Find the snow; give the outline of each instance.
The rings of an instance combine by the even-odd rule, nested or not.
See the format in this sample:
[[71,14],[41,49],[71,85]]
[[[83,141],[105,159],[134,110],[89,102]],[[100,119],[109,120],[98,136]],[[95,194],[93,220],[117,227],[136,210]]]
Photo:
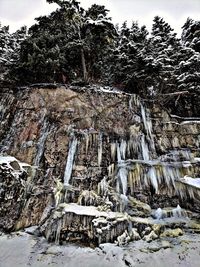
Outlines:
[[193,178],[188,176],[184,176],[184,177],[180,179],[181,182],[185,184],[190,185],[199,189],[200,189],[200,178]]
[[194,160],[194,162],[200,162],[200,158],[199,157],[195,157]]
[[[11,171],[12,169],[12,174],[17,176],[18,178],[18,176],[21,172],[26,171],[26,167],[29,167],[30,165],[26,163],[18,161],[15,157],[9,156],[0,156],[0,165],[5,164]],[[11,164],[14,163],[16,164]]]
[[108,211],[110,212],[100,211],[96,208],[98,207],[92,206],[82,206],[78,205],[75,203],[71,203],[69,204],[65,204],[64,211],[66,213],[73,213],[79,215],[91,216],[98,217],[103,217],[113,219],[120,217],[124,217],[125,220],[125,218],[124,214],[116,212],[114,212]]
[[187,120],[189,121],[184,121],[180,123],[182,125],[189,124],[193,123],[191,124],[200,124],[200,120]]
[[192,165],[190,161],[183,161],[183,167],[186,168],[193,166]]
[[200,121],[200,117],[183,117],[171,114],[170,116],[173,118],[181,119],[185,121]]
[[3,163],[8,164],[11,162],[16,161],[18,162],[18,161],[15,157],[9,156],[0,156],[0,164],[5,164]]
[[[97,84],[95,85],[84,87],[83,86],[83,90],[87,90],[88,92],[88,90],[96,92],[100,92],[112,94],[118,94],[129,95],[133,95],[129,93],[127,93],[116,88],[115,87],[105,86],[99,85]],[[78,90],[76,89],[80,90],[80,88],[75,87],[77,86],[72,85],[68,88],[72,90]]]

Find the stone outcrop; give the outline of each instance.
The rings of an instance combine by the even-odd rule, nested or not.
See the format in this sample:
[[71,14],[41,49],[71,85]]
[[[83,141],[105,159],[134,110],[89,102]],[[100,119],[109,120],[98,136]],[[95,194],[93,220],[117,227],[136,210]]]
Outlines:
[[0,157],[0,227],[4,230],[10,230],[14,227],[15,223],[19,217],[26,198],[26,186],[27,174],[25,170],[19,162],[15,158],[11,157]]
[[[152,209],[159,209],[171,206],[175,209],[179,205],[183,208],[198,212],[200,196],[200,154],[199,150],[200,132],[200,120],[196,118],[184,118],[173,116],[154,103],[145,101],[134,95],[126,94],[105,88],[95,86],[86,88],[67,87],[53,88],[20,88],[13,91],[5,90],[0,93],[0,152],[2,159],[9,155],[18,159],[13,162],[26,162],[26,166],[20,168],[20,174],[12,176],[16,166],[6,166],[0,165],[0,177],[4,194],[0,213],[4,219],[0,226],[3,230],[14,230],[38,224],[41,232],[50,240],[58,242],[72,240],[81,240],[98,244],[104,242],[117,242],[121,244],[129,240],[136,240],[145,236],[150,240],[160,235],[162,231],[157,232],[151,227],[148,231],[149,223],[145,226],[144,221],[135,223],[133,218],[149,218],[156,220],[165,218],[156,218]],[[10,202],[4,196],[11,195]],[[179,218],[184,214],[180,212]]]

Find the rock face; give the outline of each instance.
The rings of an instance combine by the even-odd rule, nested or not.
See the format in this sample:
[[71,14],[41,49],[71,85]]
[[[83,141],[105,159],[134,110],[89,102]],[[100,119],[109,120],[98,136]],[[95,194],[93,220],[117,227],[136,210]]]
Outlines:
[[25,171],[15,158],[11,157],[0,157],[0,185],[1,183],[0,192],[0,227],[4,230],[9,230],[14,227],[15,223],[19,216],[23,206],[25,199],[25,187],[27,178],[27,174]]
[[[200,120],[196,119],[171,116],[158,105],[142,101],[138,96],[125,94],[98,87],[81,88],[69,87],[62,87],[53,89],[39,88],[22,88],[14,91],[6,90],[0,93],[0,150],[2,161],[9,155],[17,159],[15,166],[4,166],[0,161],[0,175],[1,187],[0,196],[3,200],[0,207],[1,220],[0,227],[5,230],[14,230],[38,224],[41,232],[49,239],[58,242],[69,240],[79,240],[86,242],[98,244],[104,242],[122,242],[142,238],[147,234],[149,239],[162,234],[153,232],[153,223],[147,224],[133,220],[134,217],[149,217],[152,213],[151,209],[163,208],[169,206],[179,206],[199,212],[200,188],[200,157],[199,147],[200,135]],[[16,174],[17,163],[20,167],[20,162],[27,162]]]

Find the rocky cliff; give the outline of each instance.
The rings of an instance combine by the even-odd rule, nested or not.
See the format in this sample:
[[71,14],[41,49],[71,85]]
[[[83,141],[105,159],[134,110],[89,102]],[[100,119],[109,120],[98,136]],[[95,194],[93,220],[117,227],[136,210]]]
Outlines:
[[[37,225],[37,231],[51,241],[62,242],[80,240],[84,242],[97,244],[116,241],[120,244],[126,242],[143,238],[148,241],[157,238],[161,235],[178,235],[184,232],[176,226],[186,229],[199,229],[198,221],[192,222],[188,217],[198,219],[200,192],[200,155],[199,147],[200,137],[200,118],[183,118],[171,115],[160,106],[149,101],[140,99],[137,95],[126,94],[106,88],[94,86],[86,88],[75,87],[41,88],[21,88],[14,90],[3,90],[0,94],[0,196],[0,226],[2,230],[9,231]],[[169,231],[168,227],[175,228]]]

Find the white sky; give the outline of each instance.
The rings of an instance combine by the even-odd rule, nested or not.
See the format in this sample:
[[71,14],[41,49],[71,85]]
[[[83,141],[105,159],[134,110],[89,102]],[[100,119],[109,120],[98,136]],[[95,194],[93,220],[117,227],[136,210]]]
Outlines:
[[[84,8],[90,7],[93,3],[105,5],[110,11],[110,15],[112,18],[114,23],[121,23],[126,20],[131,23],[131,21],[138,21],[139,25],[146,25],[150,32],[154,15],[158,15],[162,17],[179,33],[181,32],[181,28],[188,17],[198,20],[200,19],[200,0],[96,0],[98,1],[90,0],[79,0]],[[57,5],[46,3],[46,0],[0,0],[0,20],[3,25],[10,25],[10,30],[15,31],[23,25],[27,25],[29,26],[34,23],[34,18],[41,15],[45,15],[56,9]]]

